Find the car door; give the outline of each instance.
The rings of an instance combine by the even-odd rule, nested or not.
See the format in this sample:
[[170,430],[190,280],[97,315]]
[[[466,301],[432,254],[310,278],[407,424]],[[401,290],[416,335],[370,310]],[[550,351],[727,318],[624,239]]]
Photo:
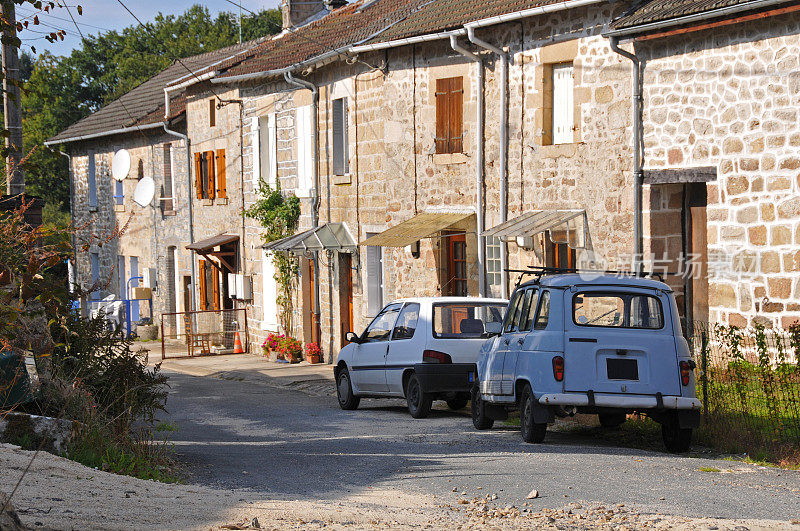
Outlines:
[[488,395],[502,395],[504,390],[502,385],[503,375],[503,369],[507,352],[521,311],[525,290],[518,289],[513,295],[506,314],[501,335],[495,341],[495,346],[487,356],[486,369],[486,374],[481,376],[481,393]]
[[422,361],[422,352],[424,348],[424,340],[422,330],[418,330],[420,322],[420,304],[416,302],[409,302],[404,305],[398,316],[391,335],[385,364],[387,385],[390,393],[399,396],[405,395],[402,383],[404,370]]
[[353,380],[359,392],[387,393],[388,389],[385,372],[386,357],[388,350],[390,336],[402,305],[398,302],[388,305],[374,318],[361,337],[354,354],[351,370]]
[[538,298],[539,291],[537,287],[531,287],[525,290],[522,300],[520,314],[515,327],[508,335],[508,346],[503,365],[502,390],[502,394],[507,395],[513,394],[514,390],[514,384],[516,377],[516,368],[526,340],[532,327],[538,303]]

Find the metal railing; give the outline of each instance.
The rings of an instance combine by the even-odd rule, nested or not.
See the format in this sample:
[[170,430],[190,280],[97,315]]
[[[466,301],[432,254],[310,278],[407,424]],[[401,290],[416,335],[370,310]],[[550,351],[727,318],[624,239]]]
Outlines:
[[249,352],[247,317],[246,309],[229,309],[225,310],[212,310],[166,313],[162,314],[160,323],[162,350],[162,359],[206,355],[244,353]]

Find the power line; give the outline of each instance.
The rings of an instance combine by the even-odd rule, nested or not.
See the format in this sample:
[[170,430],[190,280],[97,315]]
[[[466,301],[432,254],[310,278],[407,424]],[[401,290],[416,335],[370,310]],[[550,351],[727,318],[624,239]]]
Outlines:
[[[44,16],[48,16],[54,19],[67,22],[70,22],[70,19],[59,17],[49,13],[41,12],[38,13],[34,11],[29,16],[25,17],[26,19],[35,14],[41,14]],[[79,25],[90,28],[97,29],[109,32],[115,31],[108,28],[96,26],[88,23],[81,22]],[[19,7],[16,9],[25,9],[20,7]]]

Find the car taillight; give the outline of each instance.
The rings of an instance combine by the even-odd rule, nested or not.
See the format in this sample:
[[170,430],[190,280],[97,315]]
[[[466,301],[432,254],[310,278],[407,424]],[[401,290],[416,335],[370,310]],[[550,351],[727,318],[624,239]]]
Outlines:
[[680,361],[679,365],[680,369],[681,379],[682,385],[685,386],[689,385],[692,368],[692,364],[687,361]]
[[564,377],[564,360],[562,356],[556,356],[552,358],[552,362],[553,374],[556,381],[561,382]]
[[423,355],[423,363],[438,363],[447,364],[452,363],[451,356],[445,353],[433,350],[424,350]]

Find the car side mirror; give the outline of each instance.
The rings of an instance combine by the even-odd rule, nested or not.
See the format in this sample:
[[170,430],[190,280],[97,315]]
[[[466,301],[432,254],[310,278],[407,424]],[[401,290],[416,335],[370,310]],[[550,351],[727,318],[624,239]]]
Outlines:
[[353,343],[360,344],[361,342],[360,338],[353,332],[347,332],[345,335],[345,340],[351,343]]

